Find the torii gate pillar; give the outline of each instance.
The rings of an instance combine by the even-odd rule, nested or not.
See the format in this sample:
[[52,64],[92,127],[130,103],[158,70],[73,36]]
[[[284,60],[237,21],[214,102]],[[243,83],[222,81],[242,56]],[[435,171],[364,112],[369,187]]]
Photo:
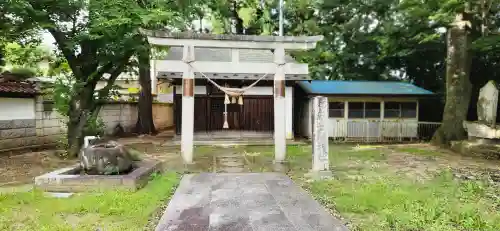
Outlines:
[[285,74],[284,65],[286,64],[285,59],[285,51],[283,47],[279,45],[274,51],[274,61],[277,66],[274,78],[274,89],[273,93],[274,97],[274,130],[275,152],[275,162],[284,162],[286,157],[286,119],[290,119],[291,119],[291,115],[287,118],[285,114],[286,110],[285,91]]
[[[185,66],[185,70],[182,77],[182,112],[181,135],[181,152],[183,160],[187,164],[192,164],[193,162],[194,131],[194,85],[194,72],[192,67],[186,64]],[[195,57],[194,46],[186,45],[183,50],[183,61],[187,63],[195,61]]]
[[[147,35],[149,43],[153,45],[184,47],[182,64],[177,61],[168,65],[166,60],[155,60],[155,71],[164,73],[183,72],[182,81],[183,85],[182,96],[181,151],[184,162],[190,165],[193,161],[194,111],[194,77],[193,68],[185,62],[190,62],[197,70],[205,73],[258,74],[267,73],[274,74],[274,120],[275,162],[283,162],[286,158],[286,120],[292,120],[292,115],[286,115],[285,88],[285,74],[308,74],[307,64],[285,63],[285,50],[303,50],[315,48],[317,42],[322,40],[324,36],[267,36],[199,34],[186,32],[176,33],[164,31],[152,31],[142,30],[143,34]],[[214,48],[274,50],[274,66],[270,63],[219,62],[195,61],[194,55],[195,47]],[[238,60],[236,56],[232,60]]]

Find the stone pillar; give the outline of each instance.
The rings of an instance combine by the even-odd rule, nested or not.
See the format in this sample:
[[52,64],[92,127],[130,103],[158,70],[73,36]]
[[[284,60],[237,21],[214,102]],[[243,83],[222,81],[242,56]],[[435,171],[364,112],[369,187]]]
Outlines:
[[274,78],[274,129],[275,151],[275,162],[279,163],[285,161],[286,157],[286,121],[285,114],[286,110],[285,87],[285,72],[284,68],[285,62],[285,49],[281,46],[274,50],[274,61],[277,66]]
[[[193,154],[194,120],[194,72],[191,66],[187,64],[183,73],[182,92],[182,111],[181,134],[181,154],[183,159],[186,164],[191,164],[193,161]],[[194,46],[184,46],[183,53],[183,61],[188,62],[192,62],[195,60],[194,53]]]
[[158,80],[157,78],[156,65],[156,61],[153,59],[151,59],[150,62],[150,70],[151,88],[151,93],[154,94],[158,94],[157,88],[158,90],[157,84]]
[[313,160],[311,174],[318,176],[326,176],[332,174],[329,170],[329,163],[328,140],[328,132],[327,128],[328,124],[328,98],[321,96],[315,96],[312,101],[312,115],[311,113],[312,121],[312,142]]

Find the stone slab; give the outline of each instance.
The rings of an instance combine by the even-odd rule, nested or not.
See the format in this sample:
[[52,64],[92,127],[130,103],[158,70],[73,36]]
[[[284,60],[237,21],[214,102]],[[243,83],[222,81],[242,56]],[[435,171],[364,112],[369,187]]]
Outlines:
[[291,231],[344,231],[348,230],[340,221],[330,215],[324,208],[302,189],[295,185],[289,177],[278,173],[238,173],[234,174],[208,173],[185,175],[164,213],[155,230],[160,231],[185,231],[189,230],[206,231],[278,231],[282,230]]

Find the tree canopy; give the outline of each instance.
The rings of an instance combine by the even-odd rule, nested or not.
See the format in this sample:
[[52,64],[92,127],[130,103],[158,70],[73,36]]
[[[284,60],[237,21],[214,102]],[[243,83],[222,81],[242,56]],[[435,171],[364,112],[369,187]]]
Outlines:
[[[83,131],[88,121],[96,117],[101,105],[99,101],[107,98],[116,78],[129,67],[135,65],[136,61],[132,57],[142,51],[150,48],[143,45],[144,38],[139,32],[139,28],[161,28],[169,26],[175,26],[184,23],[185,15],[181,7],[186,5],[186,1],[167,1],[115,0],[111,1],[83,0],[12,0],[0,2],[0,7],[5,14],[10,16],[1,22],[16,28],[43,30],[47,31],[54,37],[60,56],[64,58],[72,72],[68,80],[60,81],[57,87],[68,94],[55,94],[55,97],[63,97],[55,100],[67,106],[61,112],[68,116],[68,144],[71,155],[77,155],[83,140]],[[99,80],[107,81],[107,85],[96,92],[95,88]]]
[[[385,81],[389,80],[408,81],[444,96],[449,87],[449,70],[450,42],[447,38],[451,28],[458,28],[457,19],[466,26],[466,33],[461,36],[468,41],[466,56],[470,59],[465,78],[471,82],[472,90],[470,98],[474,98],[478,88],[489,79],[499,79],[500,61],[499,11],[500,0],[343,0],[288,0],[284,8],[285,35],[324,35],[325,39],[313,51],[293,52],[293,56],[298,60],[309,64],[312,77],[316,79],[369,80]],[[157,29],[164,28],[182,30],[193,28],[192,20],[209,21],[211,25],[211,33],[230,33],[268,35],[278,33],[278,0],[169,0],[89,0],[9,0],[0,2],[0,50],[4,50],[7,42],[18,42],[23,45],[28,43],[36,32],[47,31],[54,37],[57,47],[57,63],[68,67],[71,71],[66,82],[58,86],[69,94],[58,94],[69,108],[63,112],[69,117],[68,128],[68,139],[73,154],[77,152],[86,122],[97,115],[100,106],[99,101],[107,98],[116,78],[129,68],[139,66],[140,80],[146,95],[150,95],[150,84],[147,79],[150,48],[145,39],[139,32],[139,28]],[[146,132],[155,128],[141,121],[137,125]],[[101,90],[95,91],[96,83],[103,80],[109,84]],[[473,111],[474,99],[469,106],[463,107]],[[148,108],[142,108],[146,116],[150,114]],[[142,105],[147,105],[151,98],[146,98]]]

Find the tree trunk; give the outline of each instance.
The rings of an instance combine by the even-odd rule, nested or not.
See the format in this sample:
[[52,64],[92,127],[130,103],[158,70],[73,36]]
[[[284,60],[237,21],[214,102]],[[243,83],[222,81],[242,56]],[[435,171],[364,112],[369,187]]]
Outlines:
[[138,120],[136,125],[136,129],[139,134],[155,134],[156,131],[153,119],[152,106],[153,100],[152,95],[152,91],[150,71],[150,53],[149,44],[145,40],[145,45],[149,48],[144,50],[146,51],[140,53],[138,58],[139,62],[139,82],[141,87],[138,105]]
[[83,145],[84,141],[85,131],[85,127],[90,117],[97,114],[99,111],[98,107],[92,111],[94,103],[93,100],[93,92],[94,85],[87,85],[81,89],[78,93],[74,95],[70,101],[69,106],[69,110],[67,126],[67,149],[69,157],[77,157]]
[[67,125],[67,145],[68,145],[67,149],[69,157],[77,157],[81,148],[82,148],[84,140],[84,129],[88,119],[87,113],[83,110],[74,110],[70,111]]
[[469,78],[470,74],[471,61],[470,46],[471,45],[470,36],[465,22],[457,20],[454,26],[447,31],[447,47],[446,90],[446,99],[443,116],[442,124],[433,136],[432,141],[433,144],[447,147],[450,145],[450,141],[459,140],[466,138],[466,133],[463,127],[463,121],[466,120],[471,96],[472,85]]
[[69,118],[70,122],[67,123],[67,139],[68,145],[67,149],[69,157],[77,157],[81,148],[83,145],[84,138],[83,135],[83,126],[80,126],[80,121],[74,121],[75,118]]

